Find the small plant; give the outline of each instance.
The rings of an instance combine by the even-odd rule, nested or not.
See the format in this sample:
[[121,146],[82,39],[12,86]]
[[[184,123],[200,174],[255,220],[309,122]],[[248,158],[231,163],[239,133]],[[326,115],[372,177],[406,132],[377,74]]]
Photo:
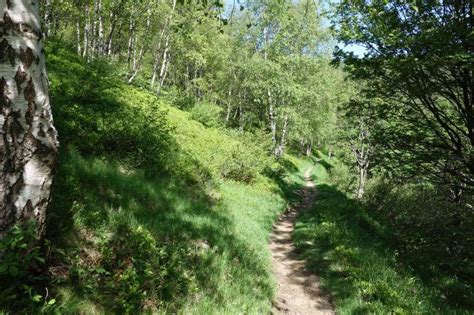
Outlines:
[[39,246],[39,239],[36,232],[36,222],[32,220],[25,223],[14,225],[4,237],[0,241],[0,305],[14,309],[19,305],[30,302],[39,303],[43,301],[43,296],[37,291],[37,286],[40,282],[45,280],[42,272],[45,264],[45,260]]

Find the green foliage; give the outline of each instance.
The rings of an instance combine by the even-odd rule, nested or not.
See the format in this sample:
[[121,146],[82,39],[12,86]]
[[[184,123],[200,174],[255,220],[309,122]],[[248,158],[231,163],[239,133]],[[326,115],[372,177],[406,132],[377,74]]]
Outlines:
[[54,304],[54,300],[45,301],[42,294],[40,284],[46,280],[46,276],[44,275],[45,261],[44,255],[40,248],[39,239],[37,235],[37,230],[36,221],[30,220],[23,224],[18,224],[12,227],[0,240],[0,307],[6,307],[11,310],[21,309],[25,303],[33,303],[39,306],[43,304],[50,305]]
[[190,111],[191,115],[191,118],[197,121],[202,123],[205,127],[212,127],[216,128],[222,126],[222,118],[221,116],[222,112],[222,108],[215,104],[207,102],[197,103]]
[[426,285],[434,288],[440,292],[441,303],[447,304],[456,309],[473,309],[474,289],[473,285],[474,273],[473,256],[471,248],[471,243],[474,238],[474,233],[471,228],[474,223],[474,215],[467,209],[459,205],[455,205],[443,198],[446,194],[440,187],[424,184],[408,184],[400,186],[393,186],[381,177],[377,177],[370,182],[365,199],[365,206],[369,215],[386,228],[401,260],[412,267],[422,279]]
[[[396,177],[427,178],[432,182],[438,182],[457,190],[464,190],[472,196],[474,165],[472,150],[474,139],[471,108],[473,104],[471,83],[473,79],[472,65],[473,61],[471,45],[472,41],[472,1],[462,0],[449,2],[435,1],[408,1],[397,3],[383,0],[367,1],[354,1],[344,0],[336,5],[335,20],[339,40],[344,44],[362,46],[367,51],[362,57],[341,48],[337,50],[336,57],[342,58],[352,76],[367,81],[363,91],[370,98],[377,98],[381,100],[374,114],[375,118],[383,126],[376,131],[381,150],[379,156]],[[451,199],[469,203],[458,194]]]
[[335,163],[330,165],[329,174],[331,178],[331,183],[339,190],[349,195],[353,195],[356,190],[357,186],[357,181],[354,175],[355,171],[354,169],[342,163]]
[[[169,115],[172,125],[175,130],[175,140],[181,150],[172,162],[173,168],[176,172],[187,172],[200,174],[201,179],[211,179],[218,180],[223,178],[246,182],[250,182],[269,165],[270,159],[261,145],[257,144],[256,137],[249,134],[242,134],[236,131],[230,131],[222,129],[207,128],[200,123],[191,120],[189,114],[170,108]],[[191,159],[195,163],[188,163]]]
[[89,64],[84,63],[83,60],[66,48],[59,48],[60,43],[53,43],[48,50],[48,68],[50,72],[51,89],[54,102],[55,119],[61,142],[80,151],[85,154],[108,156],[121,159],[125,163],[131,166],[137,166],[147,163],[162,165],[171,144],[169,123],[166,119],[166,114],[156,97],[127,86],[116,78],[116,67],[112,66],[107,62],[99,59]]

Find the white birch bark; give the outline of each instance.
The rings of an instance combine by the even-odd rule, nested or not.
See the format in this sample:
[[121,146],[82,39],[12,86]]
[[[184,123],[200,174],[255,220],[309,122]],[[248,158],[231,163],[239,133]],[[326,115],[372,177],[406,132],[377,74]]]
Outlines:
[[288,130],[289,122],[289,118],[287,114],[284,117],[284,121],[283,126],[282,133],[279,145],[278,146],[275,151],[275,155],[277,158],[281,158],[283,155],[286,145],[286,139]]
[[0,44],[0,230],[0,237],[15,223],[32,219],[37,220],[39,233],[43,232],[46,210],[50,200],[53,171],[57,161],[58,142],[56,129],[53,124],[50,102],[48,81],[46,72],[39,15],[39,1],[19,0],[14,1],[0,0],[1,28],[2,38]]
[[98,0],[97,5],[98,28],[98,36],[96,52],[101,55],[105,53],[104,45],[104,33],[103,18],[102,5],[102,1]]
[[84,40],[83,47],[83,57],[86,57],[88,54],[89,43],[90,23],[90,9],[88,3],[85,7],[85,16],[84,31],[83,38],[84,36],[83,42]]
[[80,57],[82,55],[81,38],[81,30],[80,23],[78,20],[76,23],[76,34],[77,48],[77,52]]
[[51,0],[47,0],[45,1],[44,16],[43,18],[45,23],[44,28],[43,35],[46,37],[48,37],[50,33],[51,25],[51,18],[50,20],[51,14]]

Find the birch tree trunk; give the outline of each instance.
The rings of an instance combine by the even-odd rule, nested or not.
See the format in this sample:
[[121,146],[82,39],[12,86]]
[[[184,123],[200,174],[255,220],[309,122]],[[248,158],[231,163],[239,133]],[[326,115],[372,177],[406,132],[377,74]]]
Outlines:
[[51,0],[46,0],[45,4],[44,13],[44,17],[43,17],[45,25],[44,26],[43,36],[48,37],[50,35],[51,23]]
[[102,5],[102,1],[98,0],[97,4],[97,8],[98,28],[98,36],[96,52],[100,55],[104,54],[104,33],[103,18]]
[[110,28],[105,45],[104,49],[104,53],[106,53],[109,57],[112,53],[112,48],[113,36],[116,26],[117,21],[117,17],[115,13],[113,11],[110,15],[111,24]]
[[358,167],[359,173],[359,179],[358,183],[357,198],[361,200],[365,192],[365,188],[367,179],[367,171],[368,171],[366,166],[362,166],[364,167]]
[[275,155],[278,159],[282,157],[286,146],[286,138],[288,130],[289,120],[288,114],[284,116],[284,121],[283,126],[282,133],[279,145],[278,146],[275,151]]
[[0,236],[4,235],[7,230],[17,222],[33,219],[37,221],[38,233],[43,233],[46,210],[50,200],[53,171],[57,161],[58,142],[56,129],[53,124],[45,65],[39,15],[39,1],[19,0],[14,1],[0,0],[0,12],[1,16],[0,29],[2,38],[0,44],[0,192]]
[[[132,72],[129,76],[129,78],[128,83],[131,84],[134,80],[138,74],[142,65],[144,55],[146,48],[147,50],[147,45],[146,41],[143,41],[139,52],[138,61],[134,61],[136,60],[134,59]],[[148,9],[147,12],[147,18],[146,23],[145,34],[148,34],[149,31],[151,26],[151,14],[152,14],[150,9]]]
[[272,101],[270,89],[267,89],[267,92],[269,104],[269,114],[270,126],[272,141],[272,150],[275,150],[277,144],[276,133],[277,125],[275,111],[273,107],[273,103]]
[[88,54],[89,42],[90,22],[90,9],[88,4],[86,4],[85,9],[85,16],[84,31],[83,38],[84,36],[83,53],[83,57],[86,57]]
[[82,55],[81,42],[81,31],[79,19],[76,23],[76,34],[77,48],[77,52],[80,57]]

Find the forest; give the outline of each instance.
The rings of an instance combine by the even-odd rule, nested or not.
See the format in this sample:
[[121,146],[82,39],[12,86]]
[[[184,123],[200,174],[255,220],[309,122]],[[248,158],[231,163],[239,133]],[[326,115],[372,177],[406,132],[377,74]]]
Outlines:
[[474,314],[474,13],[472,0],[0,0],[0,315],[17,314]]

